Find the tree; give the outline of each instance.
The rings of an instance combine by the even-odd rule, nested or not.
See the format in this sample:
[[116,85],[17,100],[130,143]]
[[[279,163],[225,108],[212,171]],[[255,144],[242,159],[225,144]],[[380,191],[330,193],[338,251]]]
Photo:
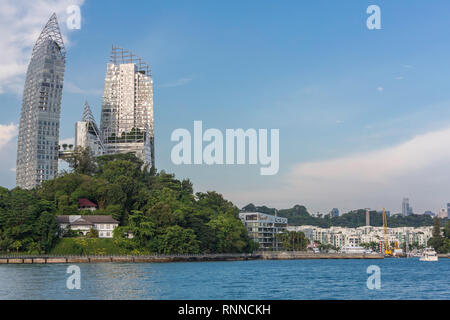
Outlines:
[[143,214],[141,211],[133,210],[131,215],[129,216],[127,232],[133,233],[133,240],[137,245],[139,247],[143,248],[148,247],[146,248],[154,247],[154,240],[156,233],[156,228],[151,218]]
[[98,238],[99,235],[98,230],[97,230],[93,228],[91,228],[87,234],[87,237],[90,238]]
[[184,229],[179,226],[175,225],[167,228],[163,234],[158,237],[158,252],[164,254],[182,254],[199,253],[199,242],[196,238],[194,231],[190,229]]
[[308,240],[303,232],[287,231],[287,230],[282,233],[276,235],[277,239],[281,244],[281,246],[284,250],[295,251],[304,251],[309,243],[309,240]]
[[[110,215],[121,223],[114,233],[114,245],[121,248],[121,252],[133,254],[161,252],[167,253],[222,252],[252,252],[257,245],[251,240],[244,225],[239,218],[237,207],[218,193],[213,191],[194,194],[192,183],[187,179],[179,180],[172,174],[143,166],[143,162],[132,153],[102,156],[94,159],[87,150],[78,148],[73,152],[72,163],[73,172],[45,181],[33,190],[23,190],[18,188],[11,190],[0,188],[0,252],[11,250],[18,252],[51,252],[59,240],[61,232],[56,220],[56,215],[91,214],[91,212],[78,211],[78,198],[86,198],[99,205],[95,214]],[[75,240],[84,245],[88,246],[101,243],[95,239],[64,239],[61,244]],[[68,252],[91,252],[89,248],[70,246]],[[75,235],[67,231],[62,233],[65,237]],[[96,236],[96,232],[91,230],[88,236]]]
[[428,245],[434,248],[437,252],[442,253],[443,249],[442,247],[444,243],[444,238],[441,234],[441,228],[440,221],[438,217],[434,217],[434,224],[432,233],[432,237],[428,240]]
[[85,148],[78,146],[72,151],[72,154],[65,160],[69,163],[69,167],[73,170],[74,173],[81,174],[92,175],[96,170],[96,163],[89,147]]

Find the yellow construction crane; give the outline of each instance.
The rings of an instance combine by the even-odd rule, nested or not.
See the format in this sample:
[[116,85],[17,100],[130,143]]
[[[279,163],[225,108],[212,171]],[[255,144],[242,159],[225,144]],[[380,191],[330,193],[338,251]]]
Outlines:
[[383,208],[382,219],[383,217],[383,222],[384,240],[385,250],[385,254],[391,256],[392,254],[392,250],[390,249],[388,232],[387,227],[387,218],[385,210],[385,208]]

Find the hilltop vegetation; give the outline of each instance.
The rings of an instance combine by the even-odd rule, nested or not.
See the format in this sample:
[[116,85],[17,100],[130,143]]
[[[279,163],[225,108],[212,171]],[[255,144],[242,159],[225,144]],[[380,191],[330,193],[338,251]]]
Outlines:
[[[352,211],[341,215],[337,217],[331,217],[328,215],[324,215],[314,216],[310,215],[305,207],[300,205],[296,205],[292,208],[288,209],[281,209],[277,211],[278,216],[284,217],[288,218],[289,225],[310,225],[324,228],[328,228],[332,226],[337,226],[354,228],[366,225],[366,211],[363,209]],[[395,215],[388,218],[388,227],[410,227],[433,226],[433,218],[427,215],[413,215],[407,216]],[[242,208],[242,211],[252,212],[253,211],[257,211],[269,214],[275,214],[276,209],[263,206],[256,207],[254,204],[250,204]],[[382,213],[374,211],[370,211],[370,224],[373,226],[382,226]]]
[[[114,233],[114,244],[118,246],[118,251],[136,254],[161,253],[212,253],[251,252],[255,247],[255,243],[251,241],[244,226],[238,218],[238,208],[214,191],[194,194],[192,183],[188,180],[176,180],[174,175],[143,168],[143,163],[132,154],[105,156],[93,159],[87,150],[76,150],[73,158],[69,161],[72,172],[63,174],[59,177],[45,182],[40,186],[32,190],[12,189],[0,188],[0,251],[38,253],[50,252],[60,240],[60,233],[56,220],[57,215],[69,215],[80,214],[77,207],[78,198],[86,198],[98,205],[99,209],[92,213],[88,211],[83,213],[101,215],[110,215],[121,223]],[[88,245],[89,241],[82,242],[74,239],[64,240],[64,245],[60,245],[57,250],[70,251],[74,248],[81,252],[91,252]],[[125,236],[131,232],[135,238],[129,239]],[[99,247],[94,250],[103,250]]]

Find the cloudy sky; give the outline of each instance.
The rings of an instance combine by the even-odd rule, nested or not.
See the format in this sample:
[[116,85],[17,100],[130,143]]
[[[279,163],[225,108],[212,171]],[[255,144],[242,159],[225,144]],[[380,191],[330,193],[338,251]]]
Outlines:
[[[368,207],[379,210],[384,206],[393,212],[400,212],[402,197],[409,197],[415,212],[436,211],[450,201],[450,152],[446,144],[450,139],[450,41],[446,40],[450,26],[448,1],[376,1],[381,9],[381,30],[367,30],[367,8],[373,1],[356,0],[352,1],[210,1],[185,2],[72,0],[0,0],[0,106],[2,114],[0,121],[0,185],[12,188],[15,184],[16,143],[24,78],[33,44],[52,12],[57,13],[68,51],[61,119],[61,140],[73,141],[75,123],[81,116],[84,103],[87,99],[99,121],[104,77],[111,44],[120,45],[143,57],[152,66],[155,89],[156,167],[192,179],[197,190],[217,190],[241,207],[250,202],[281,208],[303,203],[312,212],[328,212],[333,206],[343,211]],[[224,132],[227,128],[280,128],[280,170],[276,176],[259,176],[259,165],[221,166],[174,166],[169,158],[174,142],[170,141],[171,132],[179,127],[193,130],[193,120],[202,120],[204,128],[216,128]],[[81,6],[82,21],[80,30],[68,30],[66,8],[73,4]]]

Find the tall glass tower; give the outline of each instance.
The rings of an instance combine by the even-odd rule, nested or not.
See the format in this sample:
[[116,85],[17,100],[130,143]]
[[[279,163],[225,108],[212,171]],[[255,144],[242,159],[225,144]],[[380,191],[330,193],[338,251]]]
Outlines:
[[154,166],[154,139],[153,84],[150,66],[139,57],[125,49],[112,46],[110,61],[107,65],[103,98],[100,128],[101,134],[104,140],[105,154],[125,153],[132,152],[148,166]]
[[35,44],[27,71],[23,95],[21,115],[19,130],[16,169],[16,183],[18,187],[29,189],[33,188],[46,180],[53,179],[58,171],[58,147],[61,103],[65,66],[65,60],[66,52],[55,13],[53,14],[45,26]]
[[97,125],[89,105],[87,101],[86,101],[83,112],[82,120],[77,122],[75,128],[75,146],[84,148],[89,147],[90,150],[93,156],[99,156],[103,155],[104,151],[103,139]]

